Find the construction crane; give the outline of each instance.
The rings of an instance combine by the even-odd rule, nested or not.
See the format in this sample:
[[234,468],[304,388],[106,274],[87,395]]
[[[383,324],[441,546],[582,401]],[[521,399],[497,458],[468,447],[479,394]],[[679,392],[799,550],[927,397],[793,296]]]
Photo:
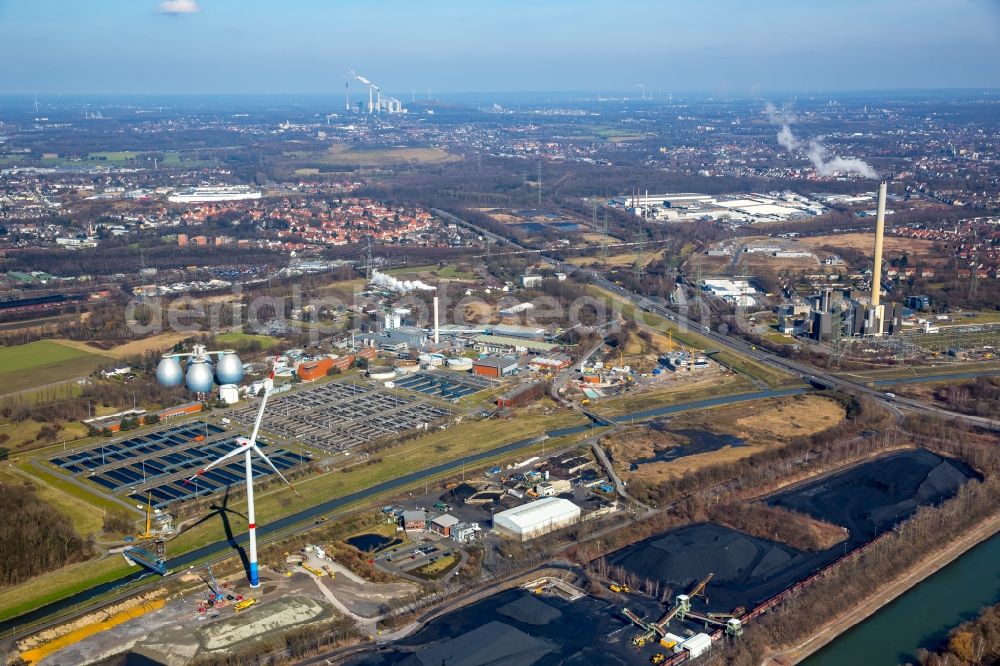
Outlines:
[[208,584],[213,596],[213,600],[217,602],[223,600],[225,596],[215,577],[210,565],[206,567],[209,578]]
[[152,511],[151,502],[151,491],[147,495],[145,529],[143,533],[137,536],[140,539],[149,539],[153,537],[151,530]]

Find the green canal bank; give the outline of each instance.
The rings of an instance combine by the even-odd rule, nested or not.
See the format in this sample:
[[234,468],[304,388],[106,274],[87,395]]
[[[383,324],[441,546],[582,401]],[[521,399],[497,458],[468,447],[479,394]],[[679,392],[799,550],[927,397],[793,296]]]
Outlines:
[[[874,591],[865,606],[845,610],[800,644],[773,654],[763,663],[768,664],[802,663],[806,666],[829,666],[855,663],[891,666],[916,662],[916,651],[920,648],[931,649],[941,644],[953,627],[976,616],[982,607],[1000,602],[1000,512],[972,530],[962,539],[939,548],[905,575]],[[928,543],[929,550],[937,544]]]

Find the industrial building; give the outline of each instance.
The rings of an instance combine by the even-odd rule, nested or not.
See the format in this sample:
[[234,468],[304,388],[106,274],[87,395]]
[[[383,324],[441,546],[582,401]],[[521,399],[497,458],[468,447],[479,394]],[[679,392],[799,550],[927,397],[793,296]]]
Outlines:
[[546,354],[558,349],[559,345],[554,343],[550,343],[521,338],[497,335],[482,334],[474,337],[474,348],[478,351],[485,353],[529,353]]
[[479,359],[473,361],[472,372],[477,375],[495,378],[500,378],[508,376],[516,372],[518,368],[518,363],[515,357],[506,356],[504,357],[487,357]]
[[576,523],[580,520],[581,508],[569,500],[557,497],[547,497],[495,514],[493,518],[493,528],[521,541],[525,541]]

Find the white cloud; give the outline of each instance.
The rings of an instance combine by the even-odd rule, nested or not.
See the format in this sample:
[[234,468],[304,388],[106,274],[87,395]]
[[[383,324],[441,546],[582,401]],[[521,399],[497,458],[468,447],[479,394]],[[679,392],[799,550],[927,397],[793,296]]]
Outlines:
[[158,6],[158,12],[165,14],[176,15],[197,13],[200,10],[196,0],[163,0]]

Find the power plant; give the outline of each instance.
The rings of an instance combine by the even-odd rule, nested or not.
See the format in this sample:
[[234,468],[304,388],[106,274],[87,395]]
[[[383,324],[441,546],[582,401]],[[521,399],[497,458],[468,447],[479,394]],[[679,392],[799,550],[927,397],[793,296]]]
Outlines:
[[381,88],[365,77],[358,74],[353,70],[347,73],[348,80],[345,84],[345,107],[347,111],[351,111],[349,84],[350,80],[355,80],[368,88],[368,100],[366,108],[362,102],[357,103],[357,111],[361,113],[374,114],[380,114],[384,112],[390,114],[406,113],[407,111],[403,108],[401,100],[388,96],[383,97]]
[[[887,183],[883,181],[879,186],[870,292],[852,289],[834,290],[827,288],[811,299],[811,303],[801,308],[794,305],[783,309],[778,331],[807,335],[816,340],[830,340],[843,335],[847,337],[879,337],[896,333],[902,325],[902,303],[883,303],[881,290],[886,207]],[[797,321],[799,316],[804,318]]]

